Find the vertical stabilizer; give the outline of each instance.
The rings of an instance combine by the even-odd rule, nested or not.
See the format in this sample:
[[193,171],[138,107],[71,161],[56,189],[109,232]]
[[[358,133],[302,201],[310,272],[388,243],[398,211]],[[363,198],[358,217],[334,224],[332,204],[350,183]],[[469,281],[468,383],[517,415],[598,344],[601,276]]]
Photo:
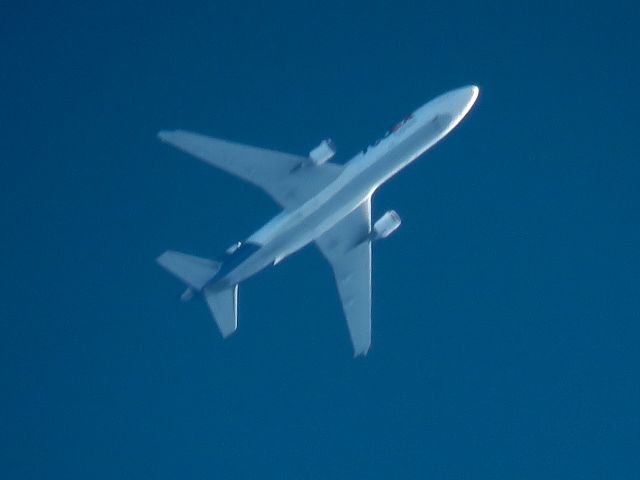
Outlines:
[[203,292],[207,303],[211,311],[223,337],[227,337],[233,333],[237,327],[237,300],[238,284],[229,288],[222,290],[216,290],[211,287],[205,287]]

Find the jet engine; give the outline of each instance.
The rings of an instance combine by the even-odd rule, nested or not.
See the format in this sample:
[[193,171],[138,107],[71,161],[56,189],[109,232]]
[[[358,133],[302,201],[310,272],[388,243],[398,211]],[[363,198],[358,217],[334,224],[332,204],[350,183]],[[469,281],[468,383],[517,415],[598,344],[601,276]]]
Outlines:
[[323,164],[329,160],[335,155],[336,151],[334,143],[329,139],[322,141],[317,147],[310,151],[309,156],[309,163],[313,165],[318,166]]
[[393,210],[388,211],[378,220],[375,223],[372,230],[372,239],[375,240],[386,238],[394,232],[401,224],[401,220],[398,214]]

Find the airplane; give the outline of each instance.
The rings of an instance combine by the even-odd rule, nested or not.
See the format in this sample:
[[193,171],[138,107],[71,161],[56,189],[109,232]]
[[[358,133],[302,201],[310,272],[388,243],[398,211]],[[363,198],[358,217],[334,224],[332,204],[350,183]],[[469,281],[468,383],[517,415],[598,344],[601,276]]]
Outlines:
[[455,128],[471,109],[478,96],[479,88],[471,85],[445,93],[428,102],[406,117],[387,132],[384,137],[342,165],[330,161],[337,152],[332,141],[324,140],[306,156],[301,156],[229,142],[181,130],[161,131],[157,134],[160,140],[263,189],[283,210],[248,238],[231,246],[216,261],[168,250],[156,259],[157,263],[186,284],[187,288],[180,298],[185,302],[196,294],[202,294],[224,338],[236,331],[238,284],[269,266],[276,264],[313,241],[333,269],[355,356],[367,355],[371,344],[371,246],[373,242],[386,238],[400,226],[401,220],[394,210],[387,211],[372,226],[371,213],[371,199],[376,190],[399,171],[418,158]]

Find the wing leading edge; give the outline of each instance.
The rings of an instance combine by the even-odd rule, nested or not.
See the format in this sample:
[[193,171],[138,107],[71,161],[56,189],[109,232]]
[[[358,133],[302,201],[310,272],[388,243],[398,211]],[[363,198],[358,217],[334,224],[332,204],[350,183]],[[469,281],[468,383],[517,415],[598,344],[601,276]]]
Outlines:
[[370,238],[371,224],[371,204],[369,196],[363,203],[331,229],[316,240],[317,245],[322,253],[332,266],[334,273],[354,350],[354,356],[364,355],[368,352],[371,342],[371,242]]
[[339,176],[342,171],[342,166],[328,162],[321,165],[310,165],[307,158],[291,154],[230,142],[182,130],[158,132],[158,137],[163,141],[233,175],[260,187],[280,205],[285,208],[298,206],[316,194]]

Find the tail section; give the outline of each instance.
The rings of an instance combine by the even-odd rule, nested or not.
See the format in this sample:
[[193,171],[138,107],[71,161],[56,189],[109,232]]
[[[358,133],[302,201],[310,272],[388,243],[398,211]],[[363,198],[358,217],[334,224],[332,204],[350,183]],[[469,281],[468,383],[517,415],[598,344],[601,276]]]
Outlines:
[[237,295],[238,289],[237,285],[220,290],[211,285],[207,285],[220,270],[221,264],[218,262],[174,251],[166,251],[156,259],[157,263],[189,286],[182,296],[182,300],[189,300],[192,296],[194,291],[202,291],[209,308],[223,337],[227,337],[237,329]]
[[220,263],[210,260],[174,251],[166,251],[156,259],[157,263],[192,288],[199,291],[216,275],[220,268]]
[[209,308],[213,315],[223,337],[227,337],[233,333],[237,327],[237,302],[238,284],[223,290],[216,290],[211,287],[205,287],[204,291],[204,295]]

